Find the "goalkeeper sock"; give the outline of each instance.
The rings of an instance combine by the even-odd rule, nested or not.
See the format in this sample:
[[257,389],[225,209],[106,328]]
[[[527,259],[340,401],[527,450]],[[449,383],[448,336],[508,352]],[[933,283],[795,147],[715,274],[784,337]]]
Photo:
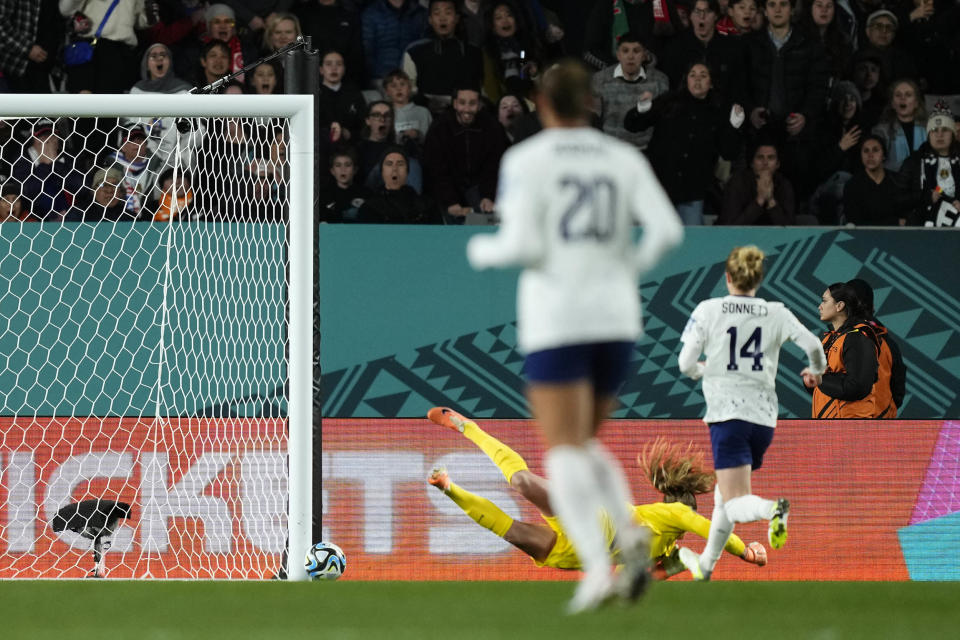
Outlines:
[[505,513],[491,501],[468,491],[460,487],[451,481],[448,488],[443,492],[448,496],[471,518],[478,524],[486,528],[502,538],[513,524],[513,519]]
[[522,470],[528,470],[528,466],[522,457],[508,446],[484,431],[474,421],[466,421],[464,425],[463,435],[469,439],[485,453],[501,471],[509,484],[515,473]]
[[592,458],[585,448],[572,445],[558,445],[548,450],[544,460],[548,475],[550,505],[574,547],[583,568],[588,574],[597,574],[610,571],[610,562],[607,542],[600,518],[600,490],[592,466]]
[[767,500],[753,494],[749,494],[732,499],[725,504],[727,516],[732,522],[751,522],[761,520],[769,520],[772,516],[777,503],[771,500]]
[[700,556],[700,567],[705,576],[709,576],[713,571],[734,528],[734,523],[729,519],[725,504],[719,490],[719,487],[715,487],[714,495],[715,501],[706,545]]

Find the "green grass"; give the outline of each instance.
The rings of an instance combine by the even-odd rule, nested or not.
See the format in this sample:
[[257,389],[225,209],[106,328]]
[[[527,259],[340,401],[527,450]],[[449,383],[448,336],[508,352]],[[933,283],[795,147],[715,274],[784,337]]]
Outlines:
[[7,581],[0,583],[0,638],[13,639],[133,638],[147,640],[201,638],[205,640],[254,638],[299,639],[416,639],[442,640],[516,638],[523,640],[567,638],[675,638],[694,640],[742,638],[845,640],[851,638],[906,638],[913,640],[960,637],[960,583],[887,583],[849,582],[761,583],[757,582],[669,583],[655,585],[641,602],[631,607],[613,606],[598,612],[568,618],[560,613],[574,583],[378,582],[309,583],[176,581]]

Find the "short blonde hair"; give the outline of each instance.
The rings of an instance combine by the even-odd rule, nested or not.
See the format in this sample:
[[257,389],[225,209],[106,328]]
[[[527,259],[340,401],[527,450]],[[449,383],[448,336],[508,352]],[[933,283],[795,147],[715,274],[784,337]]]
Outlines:
[[726,261],[726,272],[730,277],[731,282],[738,290],[749,291],[757,288],[762,280],[764,273],[763,262],[765,258],[765,253],[753,244],[741,247],[735,247],[730,253]]

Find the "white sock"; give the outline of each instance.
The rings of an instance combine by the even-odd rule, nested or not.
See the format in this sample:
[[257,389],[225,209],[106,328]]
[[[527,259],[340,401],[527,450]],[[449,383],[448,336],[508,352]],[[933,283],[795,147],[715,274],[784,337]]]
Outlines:
[[715,487],[714,496],[715,502],[706,546],[700,556],[700,566],[705,575],[711,574],[715,566],[722,554],[725,546],[734,528],[734,523],[729,519],[725,504],[720,493],[719,488]]
[[728,518],[734,523],[747,522],[751,522],[761,520],[768,520],[771,518],[776,505],[774,501],[764,499],[755,495],[751,494],[742,496],[732,499],[725,503],[725,507]]
[[550,504],[574,546],[584,570],[588,573],[609,572],[611,566],[607,544],[599,518],[600,500],[600,491],[593,468],[591,456],[584,448],[571,445],[561,445],[550,448],[545,456]]
[[594,470],[600,490],[602,507],[606,510],[618,531],[626,531],[636,526],[633,517],[633,504],[631,492],[623,470],[618,460],[596,439],[592,439],[587,443],[586,448],[591,457]]

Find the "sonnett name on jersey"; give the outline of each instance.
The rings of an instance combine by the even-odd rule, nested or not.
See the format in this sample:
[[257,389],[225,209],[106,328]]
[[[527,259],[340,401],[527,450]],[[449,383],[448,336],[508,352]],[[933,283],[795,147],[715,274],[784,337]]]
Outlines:
[[768,308],[764,305],[760,305],[755,303],[737,302],[722,302],[721,307],[722,313],[739,314],[748,314],[756,316],[764,316],[768,315]]

